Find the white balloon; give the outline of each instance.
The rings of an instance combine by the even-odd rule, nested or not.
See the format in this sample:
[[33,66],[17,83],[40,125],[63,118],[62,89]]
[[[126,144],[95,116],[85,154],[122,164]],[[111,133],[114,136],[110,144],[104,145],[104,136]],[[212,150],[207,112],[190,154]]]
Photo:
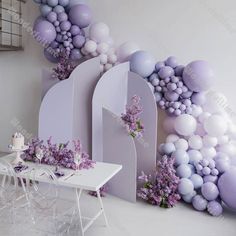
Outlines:
[[226,135],[222,136],[221,136],[217,138],[217,141],[218,145],[222,145],[228,143],[229,141],[229,137]]
[[108,58],[106,54],[102,54],[99,56],[100,58],[101,65],[102,64],[104,65],[107,64],[108,60]]
[[110,69],[114,66],[112,64],[107,63],[104,67],[105,71],[111,70]]
[[97,51],[99,54],[103,54],[107,53],[109,49],[109,45],[106,43],[99,43],[97,46]]
[[203,145],[206,147],[214,147],[217,145],[217,141],[218,142],[216,137],[208,136],[210,135],[205,135],[202,140],[203,140]]
[[204,128],[207,133],[211,136],[216,137],[223,136],[227,130],[227,123],[221,116],[217,115],[212,115],[206,120],[205,120],[204,124]]
[[106,42],[109,36],[110,32],[109,28],[105,23],[100,22],[92,24],[89,30],[89,38],[93,40],[98,43],[105,42]]
[[203,122],[211,116],[211,113],[208,112],[204,112],[199,115],[198,120],[200,123],[205,123]]
[[92,40],[90,40],[86,42],[84,48],[88,53],[91,53],[96,51],[97,47],[97,43]]
[[196,119],[192,116],[187,114],[183,114],[179,116],[178,116],[175,121],[174,127],[177,133],[184,136],[189,136],[193,134],[196,131],[197,125]]
[[203,110],[200,106],[194,105],[196,106],[192,106],[192,110],[191,114],[195,117],[198,117],[202,114]]
[[190,137],[188,141],[189,146],[190,148],[198,150],[202,148],[203,144],[202,142],[202,138],[198,135],[194,135]]
[[115,64],[117,61],[117,56],[114,54],[109,54],[108,57],[108,62],[111,64]]
[[236,148],[235,143],[229,142],[229,143],[221,145],[218,149],[220,153],[221,152],[224,153],[230,157],[234,157],[236,154]]
[[119,62],[123,62],[128,61],[131,55],[137,51],[141,50],[140,49],[140,48],[136,43],[129,41],[127,42],[126,42],[119,46],[119,48],[117,50],[117,54],[118,60]]
[[203,159],[202,154],[201,155],[200,151],[196,150],[190,150],[187,152],[189,156],[189,160],[190,164],[195,164],[193,163],[198,162]]
[[179,141],[179,136],[175,134],[172,134],[168,135],[166,139],[166,143],[173,143],[177,141],[178,139]]
[[180,149],[184,150],[185,151],[189,150],[188,149],[188,142],[184,139],[181,138],[179,139],[174,143],[177,150]]
[[211,147],[210,148],[204,147],[200,150],[200,151],[203,157],[207,159],[211,159],[215,157],[217,153],[216,152],[215,148]]

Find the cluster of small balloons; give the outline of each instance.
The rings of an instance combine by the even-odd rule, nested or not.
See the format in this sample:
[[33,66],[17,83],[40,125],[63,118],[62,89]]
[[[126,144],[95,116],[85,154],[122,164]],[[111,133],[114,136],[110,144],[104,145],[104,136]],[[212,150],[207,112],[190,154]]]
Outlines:
[[107,71],[108,70],[113,67],[117,61],[117,57],[113,45],[113,40],[110,36],[110,29],[105,23],[99,22],[91,25],[89,30],[89,34],[83,47],[80,51],[85,55],[91,57],[95,57],[99,56],[101,64],[101,72]]
[[86,41],[84,29],[90,25],[92,18],[92,14],[90,8],[86,5],[77,3],[80,1],[60,0],[33,0],[40,5],[41,16],[36,19],[34,26],[34,35],[37,41],[41,42],[40,43],[48,45],[44,50],[45,57],[52,62],[57,62],[59,53],[65,51],[69,55],[72,60],[78,60],[82,58],[81,48],[83,47]]
[[236,210],[236,146],[236,127],[232,122],[230,118],[219,104],[216,98],[222,97],[222,94],[210,93],[206,95],[206,100],[202,106],[201,112],[195,117],[189,114],[182,114],[176,117],[168,117],[164,123],[164,128],[168,135],[165,143],[160,145],[159,150],[162,155],[169,155],[175,159],[176,173],[180,178],[178,190],[185,202],[191,203],[196,210],[201,211],[207,210],[211,215],[216,216],[221,215],[223,211],[222,202],[232,209]]
[[185,113],[192,114],[199,113],[200,107],[205,100],[204,91],[207,91],[211,87],[213,80],[213,72],[207,62],[203,61],[195,61],[187,65],[186,67],[178,64],[176,57],[168,57],[165,61],[155,62],[154,58],[149,53],[142,51],[138,51],[131,56],[130,61],[132,71],[137,73],[146,79],[150,84],[155,96],[157,104],[164,110],[167,110],[169,114],[172,114],[177,116]]

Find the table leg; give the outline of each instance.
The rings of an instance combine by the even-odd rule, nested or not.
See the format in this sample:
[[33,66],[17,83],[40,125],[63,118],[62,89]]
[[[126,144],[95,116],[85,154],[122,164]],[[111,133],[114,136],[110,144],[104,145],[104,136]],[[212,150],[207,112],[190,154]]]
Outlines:
[[81,231],[81,235],[84,236],[84,230],[82,222],[82,218],[80,206],[80,201],[81,195],[83,190],[81,189],[77,190],[79,189],[76,189],[76,197],[78,210],[79,216],[79,222]]
[[104,219],[105,223],[105,226],[108,226],[108,222],[105,212],[102,200],[99,189],[97,192],[97,195],[100,205]]

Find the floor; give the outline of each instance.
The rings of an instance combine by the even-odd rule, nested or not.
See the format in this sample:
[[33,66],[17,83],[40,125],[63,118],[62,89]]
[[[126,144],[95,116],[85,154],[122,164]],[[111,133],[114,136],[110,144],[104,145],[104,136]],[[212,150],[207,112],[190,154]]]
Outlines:
[[[104,197],[104,203],[109,223],[109,227],[104,227],[102,218],[97,221],[86,233],[85,236],[149,236],[153,235],[170,236],[170,235],[177,236],[197,236],[201,235],[208,236],[236,236],[236,213],[226,211],[222,217],[215,218],[210,216],[206,213],[202,213],[195,211],[189,206],[182,203],[178,204],[175,208],[167,210],[151,206],[139,201],[135,204],[130,203],[111,196]],[[20,231],[20,227],[18,227],[17,232],[14,233],[11,226],[0,223],[0,235],[9,236],[16,236],[20,235],[25,236],[52,236],[50,234],[29,229],[24,233]],[[91,214],[92,209],[95,210],[96,198],[84,194],[83,199],[83,207],[82,211]],[[78,235],[72,229],[70,236]]]

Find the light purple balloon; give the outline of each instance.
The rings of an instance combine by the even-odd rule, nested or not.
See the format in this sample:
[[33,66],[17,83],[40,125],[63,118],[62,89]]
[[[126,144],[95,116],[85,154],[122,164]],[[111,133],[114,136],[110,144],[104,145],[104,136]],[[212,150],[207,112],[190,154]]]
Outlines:
[[60,27],[62,31],[66,31],[70,30],[71,26],[71,23],[68,21],[64,21],[60,23]]
[[178,65],[177,58],[173,56],[170,56],[170,58],[169,56],[165,62],[165,65],[168,66],[172,67],[173,69],[177,67]]
[[34,29],[35,35],[34,33],[35,38],[37,41],[42,43],[43,41],[49,43],[50,43],[55,40],[56,36],[57,36],[55,28],[49,21],[45,20],[41,21],[39,21],[34,25]]
[[207,62],[199,60],[200,61],[194,61],[187,65],[184,70],[183,75],[183,79],[188,88],[195,92],[201,92],[210,89],[214,81],[214,75],[213,71]]
[[211,201],[216,199],[219,195],[219,191],[217,187],[214,183],[210,182],[206,182],[208,183],[204,183],[201,188],[201,192],[204,197],[208,200]]
[[188,179],[186,178],[182,178],[179,182],[178,187],[178,191],[181,195],[185,195],[190,194],[194,191],[194,187],[192,182]]
[[210,175],[205,176],[203,177],[204,183],[211,182],[215,184],[217,183],[218,177],[216,176]]
[[[178,166],[176,170],[176,173],[178,177],[183,178],[189,178],[191,175],[192,174],[190,166],[186,164],[182,164]],[[193,182],[191,179],[190,180]],[[194,186],[194,183],[193,184]]]
[[156,72],[160,72],[158,71],[163,67],[165,67],[165,63],[161,61],[162,62],[157,62],[155,66],[155,68]]
[[63,6],[64,7],[65,7],[69,4],[70,0],[59,0],[59,5]]
[[217,217],[221,215],[223,213],[223,209],[221,204],[218,202],[216,201],[212,201],[208,203],[207,208],[207,209],[210,215],[211,214],[213,216]]
[[179,99],[179,95],[178,94],[174,92],[169,91],[164,94],[165,98],[169,101],[172,101],[173,102],[178,100]]
[[85,37],[80,35],[75,35],[77,36],[73,37],[73,43],[74,47],[79,48],[83,47],[83,44],[84,46],[86,39],[85,41]]
[[40,5],[40,10],[41,14],[43,17],[47,17],[48,14],[52,11],[52,7],[49,6],[45,4],[41,4],[43,5]]
[[203,211],[206,210],[208,202],[206,199],[205,199],[200,195],[195,195],[197,196],[193,197],[192,202],[193,207],[197,210],[199,211]]
[[175,75],[178,76],[182,76],[185,66],[181,65],[177,66],[174,70],[175,70]]
[[64,12],[62,12],[57,15],[59,23],[60,22],[67,21],[68,19],[68,15]]
[[54,41],[50,44],[50,47],[54,49],[58,48],[59,44],[58,42]]
[[200,92],[202,93],[194,93],[192,97],[192,100],[194,104],[198,105],[202,105],[206,102],[206,98],[205,93]]
[[92,15],[91,10],[87,5],[81,4],[76,5],[72,6],[69,12],[69,18],[71,22],[72,23],[82,28],[85,28],[89,26],[91,22],[92,18]]
[[58,63],[59,61],[59,57],[56,57],[52,54],[45,48],[44,50],[44,54],[47,60],[48,60],[53,63]]
[[194,186],[194,189],[198,189],[201,188],[204,182],[203,183],[203,179],[200,175],[196,174],[193,174],[190,178],[190,179],[192,182]]
[[153,56],[147,52],[145,51],[137,51],[131,55],[130,62],[130,70],[138,74],[143,77],[147,77],[151,75],[153,72],[155,68],[155,60]]
[[160,77],[160,78],[164,79],[168,77],[170,77],[174,75],[174,71],[173,68],[172,68],[168,66],[164,66],[166,67],[162,67],[158,73],[158,74]]
[[65,11],[64,7],[59,5],[58,5],[54,7],[53,10],[54,12],[58,14]]
[[81,30],[80,29],[77,25],[72,25],[70,31],[72,35],[78,35],[79,34]]
[[56,21],[57,19],[57,14],[54,12],[50,12],[47,16],[47,20],[52,23]]
[[57,42],[62,42],[63,40],[63,36],[61,34],[57,34],[56,39]]
[[82,58],[83,57],[79,49],[72,49],[71,51],[70,58],[73,60],[78,60]]
[[58,0],[47,0],[47,4],[52,7],[54,7],[58,5]]
[[216,166],[217,170],[221,173],[223,173],[230,169],[230,164],[228,160],[222,159],[217,159],[216,162]]
[[234,167],[232,167],[232,168],[223,174],[219,179],[218,183],[218,187],[220,192],[220,196],[223,201],[226,205],[234,210],[236,210],[236,172],[236,168]]

